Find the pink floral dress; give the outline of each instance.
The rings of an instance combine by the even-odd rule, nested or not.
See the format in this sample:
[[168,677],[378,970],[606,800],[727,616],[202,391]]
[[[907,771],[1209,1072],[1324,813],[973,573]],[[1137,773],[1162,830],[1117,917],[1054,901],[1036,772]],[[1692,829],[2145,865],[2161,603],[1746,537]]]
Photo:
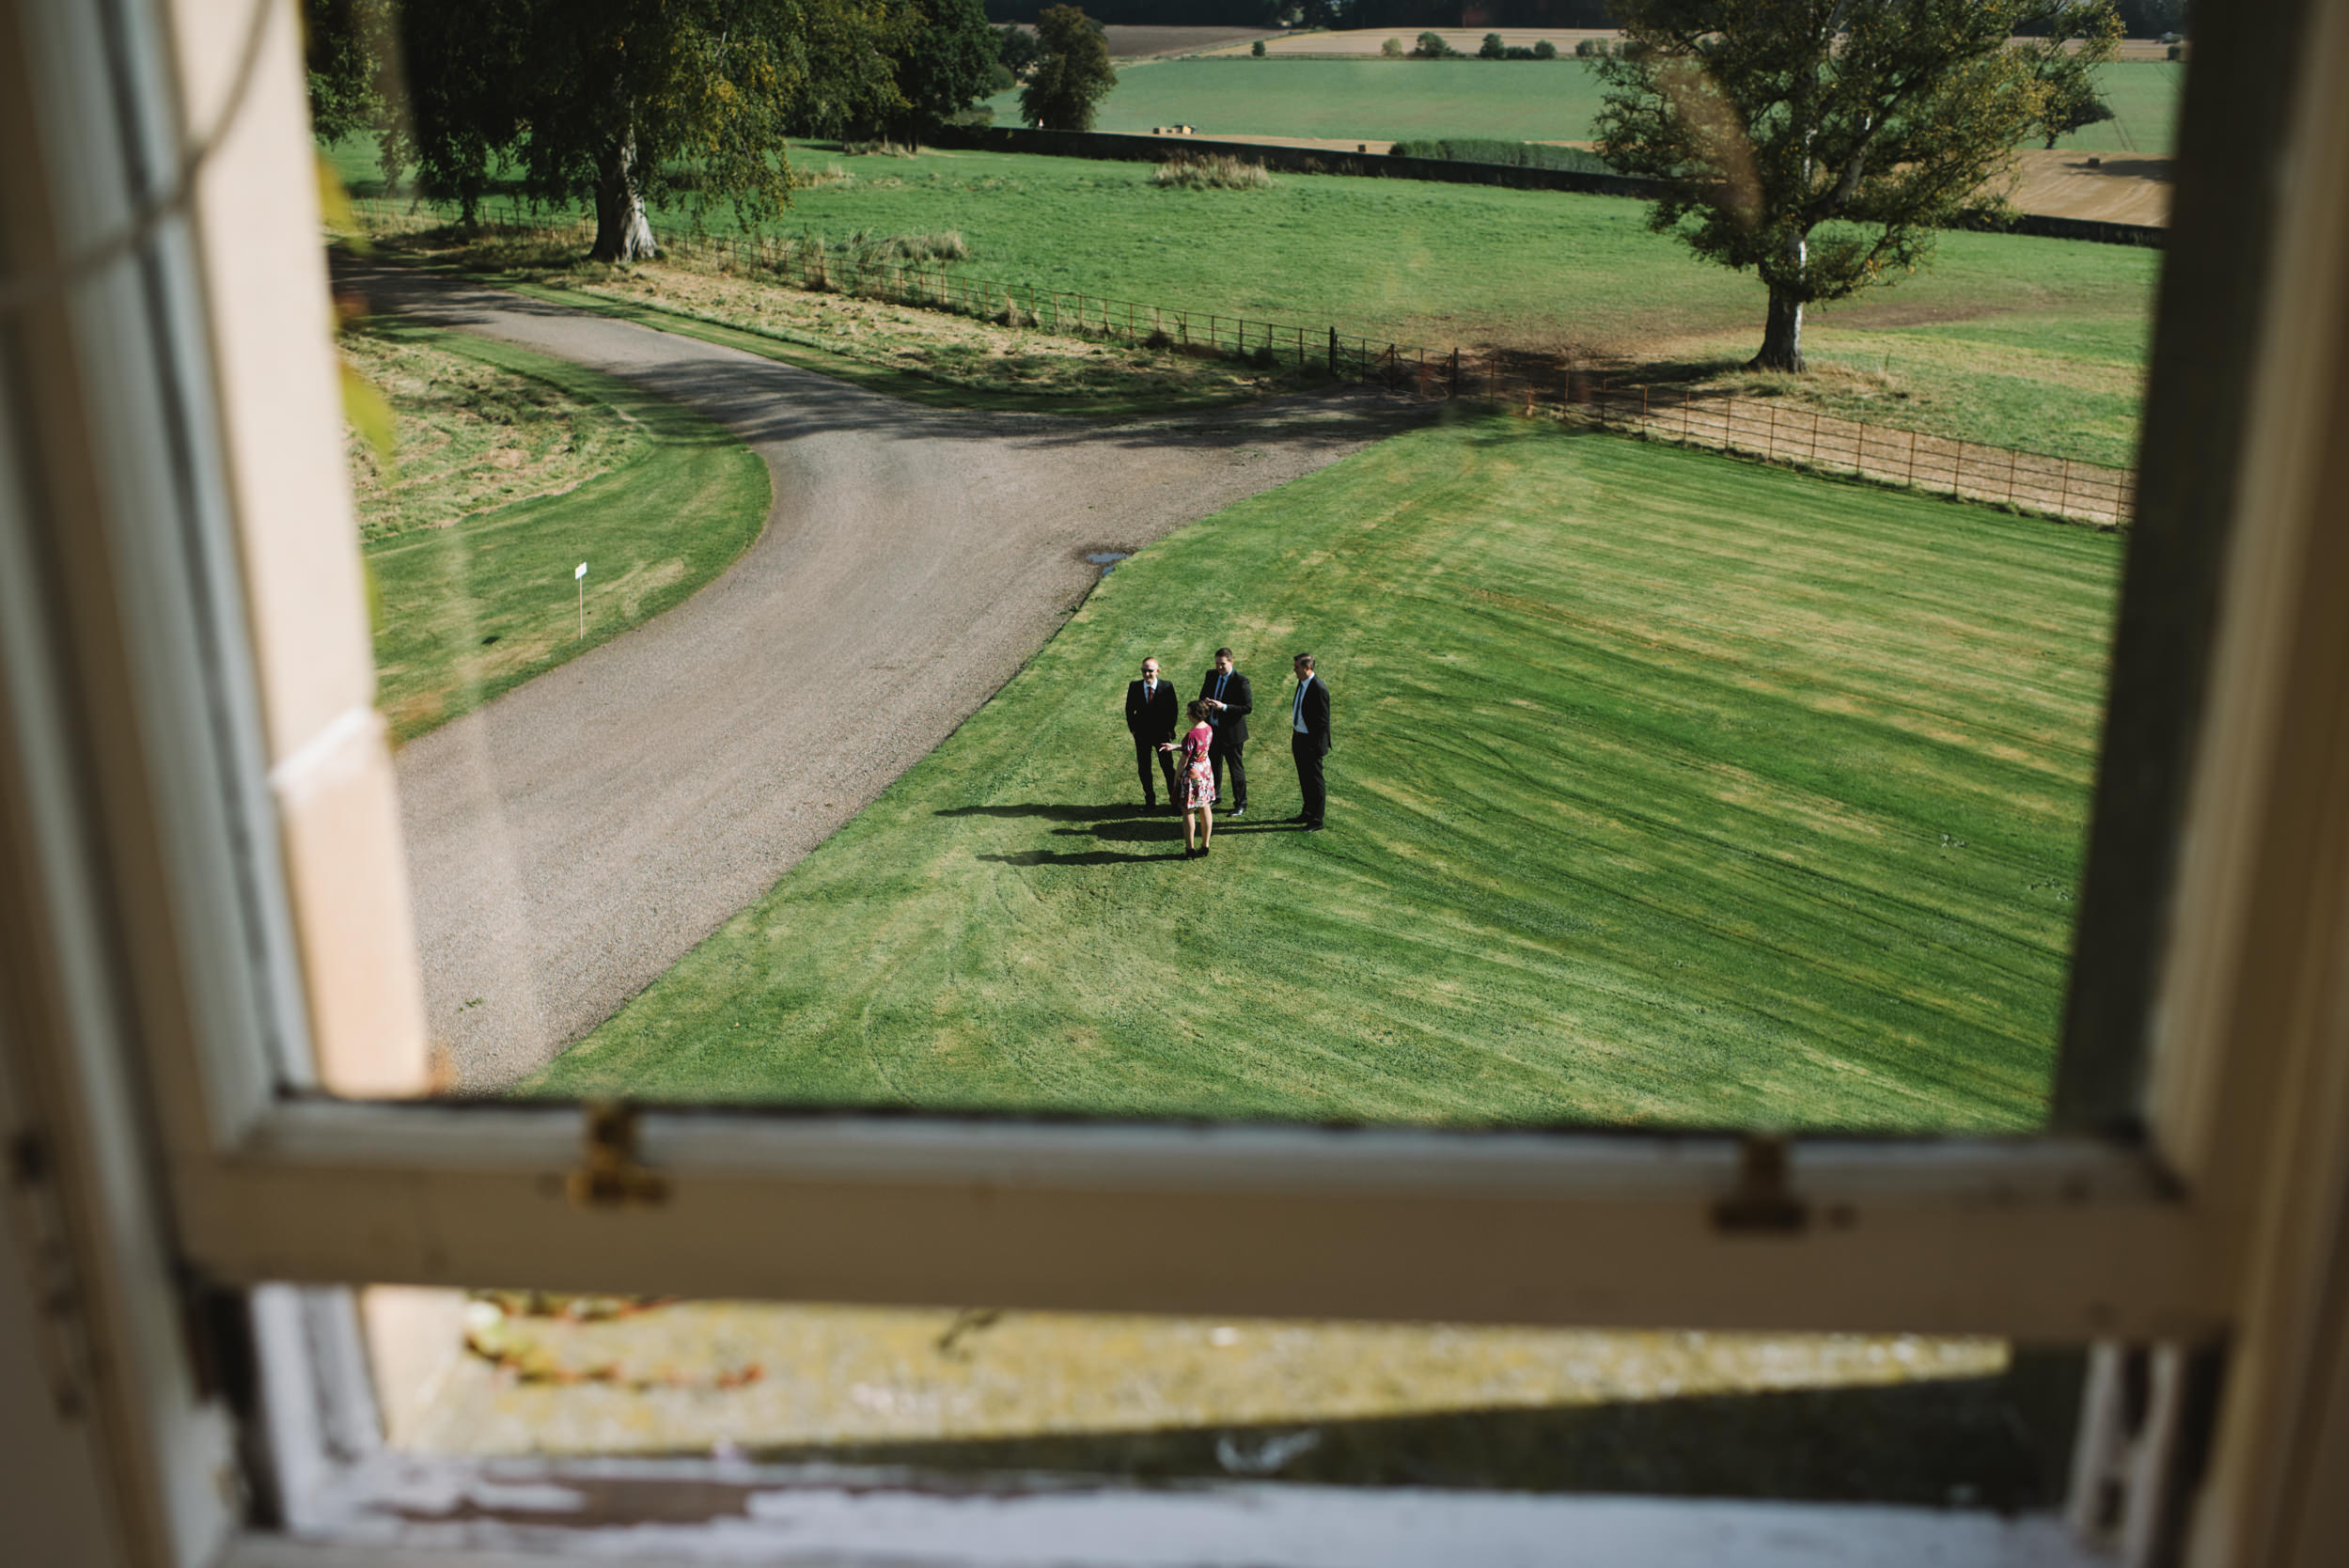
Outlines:
[[1213,805],[1217,797],[1210,752],[1214,730],[1202,722],[1183,736],[1180,744],[1180,754],[1183,760],[1181,808],[1184,809],[1203,808]]

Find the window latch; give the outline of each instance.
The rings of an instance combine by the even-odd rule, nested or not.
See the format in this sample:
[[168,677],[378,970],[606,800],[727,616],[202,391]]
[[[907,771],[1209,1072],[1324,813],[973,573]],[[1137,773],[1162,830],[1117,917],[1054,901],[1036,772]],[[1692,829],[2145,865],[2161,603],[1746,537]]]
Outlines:
[[565,1188],[572,1205],[584,1208],[619,1208],[634,1204],[658,1205],[668,1198],[667,1178],[638,1164],[636,1157],[637,1110],[625,1103],[594,1101],[586,1104],[582,1162],[569,1173]]
[[1809,1205],[1793,1194],[1788,1183],[1788,1148],[1783,1137],[1750,1133],[1741,1140],[1737,1182],[1732,1191],[1714,1204],[1713,1220],[1715,1230],[1737,1233],[1796,1233],[1808,1228]]

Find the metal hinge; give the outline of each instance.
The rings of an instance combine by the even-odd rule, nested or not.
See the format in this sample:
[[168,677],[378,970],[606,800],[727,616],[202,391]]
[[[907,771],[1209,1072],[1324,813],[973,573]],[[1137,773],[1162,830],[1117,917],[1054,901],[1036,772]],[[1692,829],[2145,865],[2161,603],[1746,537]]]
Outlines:
[[28,1126],[12,1130],[5,1138],[5,1159],[0,1161],[8,1201],[19,1212],[14,1230],[23,1247],[23,1276],[35,1306],[37,1354],[53,1409],[60,1421],[76,1421],[87,1415],[97,1356],[59,1187],[53,1146],[40,1132]]
[[625,1103],[591,1102],[586,1104],[582,1163],[570,1172],[565,1186],[572,1204],[581,1207],[614,1208],[634,1204],[658,1205],[669,1197],[666,1178],[636,1163],[637,1110]]
[[1785,1138],[1771,1135],[1748,1134],[1741,1141],[1737,1184],[1730,1194],[1715,1202],[1712,1215],[1715,1227],[1723,1231],[1793,1233],[1803,1231],[1809,1224],[1809,1205],[1793,1193],[1788,1179],[1788,1150]]

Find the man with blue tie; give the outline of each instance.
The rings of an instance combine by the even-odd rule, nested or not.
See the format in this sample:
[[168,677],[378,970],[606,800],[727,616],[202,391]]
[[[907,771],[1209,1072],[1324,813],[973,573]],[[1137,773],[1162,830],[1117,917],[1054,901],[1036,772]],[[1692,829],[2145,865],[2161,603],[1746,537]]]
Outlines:
[[1323,830],[1325,807],[1323,759],[1332,748],[1330,698],[1325,685],[1316,678],[1313,655],[1295,654],[1292,666],[1297,682],[1292,703],[1292,745],[1303,800],[1302,810],[1293,820],[1310,830]]
[[1161,679],[1159,661],[1150,657],[1141,666],[1142,679],[1129,682],[1125,707],[1126,721],[1135,745],[1137,767],[1146,808],[1156,808],[1153,767],[1164,774],[1170,807],[1180,808],[1182,797],[1177,779],[1177,765],[1173,752],[1159,750],[1160,745],[1174,741],[1181,712],[1172,683]]
[[1247,677],[1235,671],[1232,651],[1228,646],[1215,651],[1214,668],[1207,674],[1199,698],[1210,704],[1209,722],[1214,732],[1210,753],[1219,800],[1222,796],[1223,778],[1228,763],[1231,780],[1231,818],[1244,817],[1248,794],[1242,750],[1248,737],[1247,715],[1252,710],[1251,689]]

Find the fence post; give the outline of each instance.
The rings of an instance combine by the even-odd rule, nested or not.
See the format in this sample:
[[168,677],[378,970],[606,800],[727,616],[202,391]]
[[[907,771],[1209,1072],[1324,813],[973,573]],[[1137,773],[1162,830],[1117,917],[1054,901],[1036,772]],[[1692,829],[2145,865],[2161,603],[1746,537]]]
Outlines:
[[2061,459],[2061,486],[2058,510],[2059,515],[2068,515],[2070,478],[2069,471],[2071,459]]
[[1690,420],[1692,395],[1691,391],[1683,387],[1683,441],[1684,445],[1689,443],[1691,431]]
[[1776,400],[1772,400],[1767,405],[1768,411],[1768,418],[1765,435],[1765,461],[1774,461],[1776,454]]
[[1459,380],[1459,351],[1456,346],[1450,353],[1448,385],[1450,395],[1457,396]]
[[1303,343],[1303,330],[1300,325],[1296,330],[1297,350],[1296,364],[1300,370],[1305,363],[1305,353]]
[[1912,429],[1908,433],[1908,444],[1906,476],[1905,482],[1908,487],[1914,488],[1917,432]]
[[1334,377],[1339,371],[1339,337],[1333,323],[1328,330],[1328,368],[1330,372]]
[[2007,503],[2011,506],[2014,504],[2015,481],[2017,473],[2016,455],[2013,450],[2010,449],[2006,452],[2008,463],[2006,495]]

